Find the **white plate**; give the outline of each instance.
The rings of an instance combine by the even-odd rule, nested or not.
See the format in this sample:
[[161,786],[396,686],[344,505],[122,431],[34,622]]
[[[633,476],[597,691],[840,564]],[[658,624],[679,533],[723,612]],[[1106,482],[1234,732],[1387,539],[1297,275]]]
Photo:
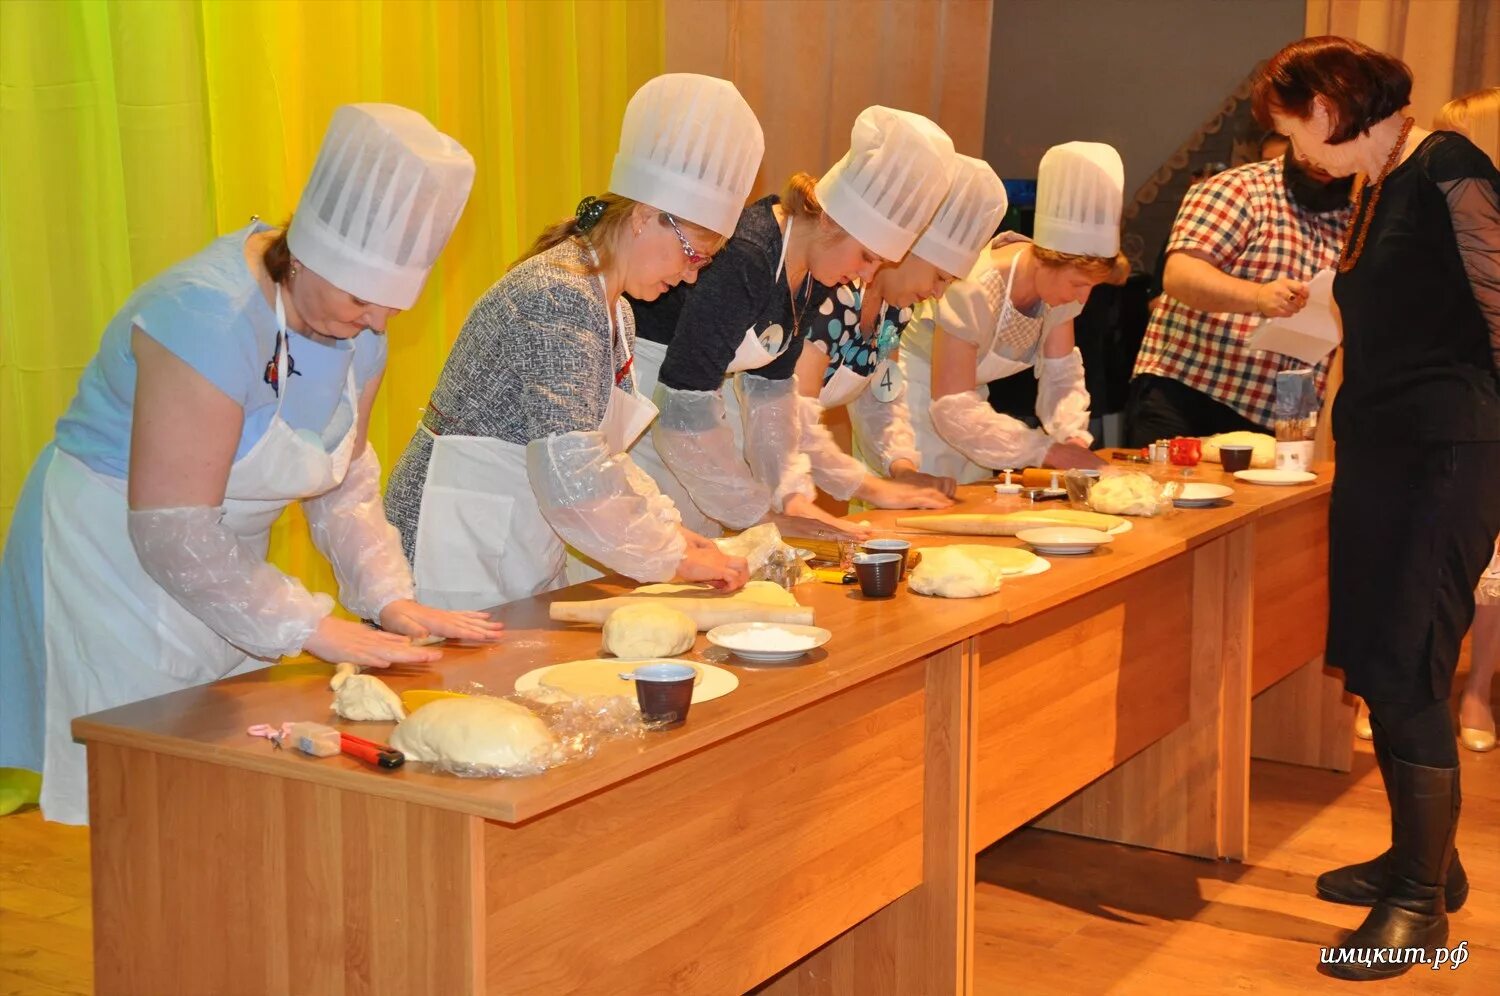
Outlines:
[[[702,673],[702,678],[694,688],[691,702],[695,704],[723,697],[739,687],[739,679],[735,674],[720,667],[705,662],[666,658],[657,658],[634,661],[624,661],[617,658],[598,658],[602,662],[618,667],[620,671],[629,672],[647,660],[658,663],[673,663],[696,666]],[[540,691],[545,695],[551,690],[540,688],[540,679],[554,664],[528,671],[516,679],[515,690],[518,694],[528,694]],[[623,695],[635,701],[634,684],[622,679]],[[560,700],[566,697],[560,693],[555,693]]]
[[1251,469],[1233,472],[1236,479],[1250,483],[1277,486],[1286,486],[1310,483],[1317,480],[1316,474],[1310,472],[1275,469]]
[[[710,643],[726,650],[743,659],[760,663],[777,663],[795,660],[824,645],[831,639],[831,632],[821,627],[791,624],[752,622],[719,625],[709,630],[705,635]],[[814,639],[812,645],[804,649],[792,650],[757,650],[743,649],[734,645],[733,638],[737,635],[754,629],[778,629]]]
[[1039,553],[1068,556],[1089,553],[1098,547],[1113,542],[1113,536],[1109,533],[1078,527],[1043,527],[1034,529],[1020,530],[1016,537]]
[[1002,576],[1006,579],[1024,577],[1037,575],[1045,572],[1051,569],[1051,562],[1039,556],[1029,565],[1024,569],[1013,574],[1007,573]]
[[1212,506],[1234,494],[1233,488],[1225,485],[1202,483],[1187,483],[1182,485],[1180,492],[1173,500],[1177,507],[1191,508]]
[[1110,535],[1119,535],[1128,532],[1133,529],[1133,522],[1127,518],[1119,524],[1110,528],[1106,533]]

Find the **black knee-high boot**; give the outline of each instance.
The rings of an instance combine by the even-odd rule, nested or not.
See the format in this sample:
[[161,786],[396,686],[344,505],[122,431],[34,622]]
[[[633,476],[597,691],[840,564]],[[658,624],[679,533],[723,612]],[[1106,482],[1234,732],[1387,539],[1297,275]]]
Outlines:
[[[1319,876],[1316,886],[1318,897],[1328,901],[1352,905],[1373,906],[1384,894],[1390,879],[1389,867],[1392,851],[1388,850],[1370,860],[1337,868]],[[1469,891],[1467,876],[1455,849],[1445,885],[1445,903],[1448,912],[1456,912],[1465,904]],[[1394,833],[1396,801],[1394,797],[1390,754],[1386,738],[1378,727],[1372,727],[1374,751],[1392,811],[1393,841]]]
[[1364,921],[1342,944],[1340,951],[1376,951],[1370,963],[1334,961],[1327,965],[1331,974],[1344,979],[1367,980],[1401,975],[1411,967],[1402,957],[1406,948],[1422,948],[1430,955],[1435,948],[1446,945],[1448,930],[1445,884],[1452,855],[1460,806],[1459,767],[1438,768],[1409,764],[1394,756],[1390,758],[1393,810],[1393,841],[1388,863],[1389,878],[1384,893]]

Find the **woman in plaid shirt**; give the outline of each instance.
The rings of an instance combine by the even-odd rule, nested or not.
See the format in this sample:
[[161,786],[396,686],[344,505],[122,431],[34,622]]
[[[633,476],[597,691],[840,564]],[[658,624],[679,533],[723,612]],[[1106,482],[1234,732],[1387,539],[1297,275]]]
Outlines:
[[[1306,280],[1335,262],[1348,220],[1349,179],[1337,180],[1298,164],[1289,151],[1284,157],[1233,168],[1193,186],[1181,206],[1168,241],[1163,293],[1157,301],[1136,363],[1127,414],[1127,445],[1144,447],[1156,439],[1242,430],[1270,432],[1276,373],[1306,365],[1299,359],[1248,349],[1245,338],[1266,318],[1295,314],[1307,301]],[[1327,361],[1315,367],[1320,398],[1327,372]]]

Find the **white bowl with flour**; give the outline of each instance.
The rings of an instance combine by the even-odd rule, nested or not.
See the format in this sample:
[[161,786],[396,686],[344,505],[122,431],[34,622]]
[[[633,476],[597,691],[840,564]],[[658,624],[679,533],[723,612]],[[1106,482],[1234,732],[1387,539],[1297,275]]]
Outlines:
[[821,627],[783,623],[745,622],[728,624],[712,628],[705,635],[710,643],[723,648],[745,660],[763,663],[784,662],[797,659],[828,642],[833,634]]

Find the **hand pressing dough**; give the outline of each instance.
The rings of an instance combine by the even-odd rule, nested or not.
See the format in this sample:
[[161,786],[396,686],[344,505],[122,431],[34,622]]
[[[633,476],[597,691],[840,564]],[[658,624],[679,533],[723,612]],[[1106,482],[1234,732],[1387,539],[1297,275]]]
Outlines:
[[[600,696],[623,696],[635,699],[634,682],[618,677],[622,673],[629,673],[633,668],[632,664],[615,659],[592,659],[564,663],[553,666],[540,675],[537,683],[544,688],[576,698],[586,698]],[[695,685],[702,680],[701,668],[689,661],[672,661],[693,667]]]
[[628,606],[615,610],[604,623],[602,630],[603,649],[621,658],[669,657],[690,649],[696,639],[697,627],[693,619],[682,612],[654,603]]
[[1275,438],[1269,434],[1240,430],[1205,437],[1202,442],[1202,457],[1207,462],[1222,463],[1219,450],[1223,446],[1252,446],[1251,468],[1271,468],[1275,466]]
[[921,561],[909,576],[909,588],[916,593],[952,598],[977,597],[994,593],[1000,589],[1002,570],[991,560],[974,555],[956,547],[924,548]]
[[432,701],[401,723],[391,736],[390,744],[412,760],[500,768],[515,768],[534,762],[538,751],[555,745],[555,736],[537,716],[522,706],[500,699],[481,695]]
[[353,721],[400,721],[407,715],[399,696],[383,682],[372,676],[358,673],[358,666],[346,662],[338,665],[329,685],[335,692],[332,708],[341,718]]
[[898,526],[953,534],[1010,536],[1022,530],[1042,525],[1064,525],[1085,527],[1106,531],[1124,524],[1126,520],[1115,516],[1080,510],[1058,509],[1054,510],[1030,510],[999,514],[943,514],[897,518]]

